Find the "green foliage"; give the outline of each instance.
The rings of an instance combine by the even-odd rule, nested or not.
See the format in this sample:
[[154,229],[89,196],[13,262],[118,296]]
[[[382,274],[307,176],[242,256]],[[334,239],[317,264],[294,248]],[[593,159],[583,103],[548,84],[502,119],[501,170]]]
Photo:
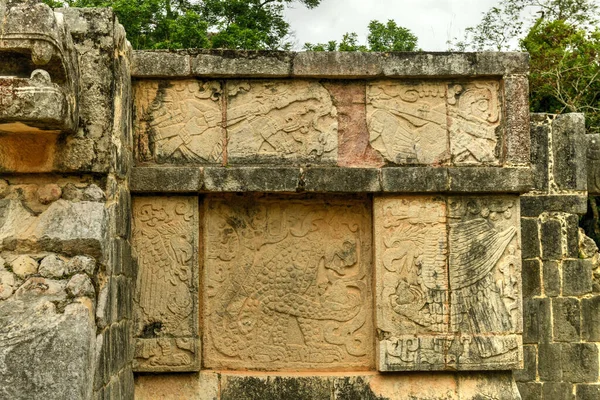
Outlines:
[[390,20],[385,24],[375,20],[369,23],[368,46],[359,44],[358,35],[354,32],[344,34],[340,42],[334,41],[330,41],[327,43],[319,43],[315,44],[307,43],[304,44],[304,50],[311,51],[358,51],[365,52],[370,51],[379,52],[402,51],[416,51],[418,39],[409,29],[397,25],[395,21]]
[[297,2],[309,8],[313,8],[319,5],[322,0],[143,0],[42,0],[53,7],[65,6],[76,7],[112,7],[126,30],[129,39],[135,49],[166,48],[170,49],[185,48],[278,49],[287,49],[292,45],[287,41],[291,29],[283,17],[284,5]]
[[556,113],[571,112],[581,112],[586,113],[586,124],[589,132],[600,133],[600,67],[598,63],[600,59],[600,29],[589,32],[563,20],[548,21],[540,20],[529,32],[527,36],[521,41],[522,48],[530,53],[531,72],[530,77],[531,92],[530,103],[532,110]]
[[369,27],[368,43],[371,51],[381,52],[398,51],[416,51],[418,39],[409,29],[397,25],[394,20],[388,20],[387,24],[384,24],[378,21],[374,20],[370,22]]

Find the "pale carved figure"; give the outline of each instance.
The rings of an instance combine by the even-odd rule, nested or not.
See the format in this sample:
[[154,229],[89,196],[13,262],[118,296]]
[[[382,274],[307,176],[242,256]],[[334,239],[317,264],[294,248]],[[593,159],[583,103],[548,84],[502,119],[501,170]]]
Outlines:
[[0,133],[72,133],[77,130],[79,117],[78,101],[79,95],[79,68],[77,56],[70,33],[63,20],[63,15],[36,0],[0,0]]
[[222,160],[224,133],[222,121],[221,92],[220,83],[212,81],[203,82],[195,81],[149,82],[140,82],[136,87],[136,113],[138,117],[136,129],[140,158],[144,161],[153,160],[160,163],[216,163]]
[[376,150],[387,160],[399,164],[438,164],[447,160],[448,140],[446,125],[446,86],[442,83],[415,83],[395,81],[382,81],[368,84],[367,89],[367,120],[371,145]]
[[337,111],[327,90],[319,82],[299,81],[275,81],[269,82],[233,81],[227,83],[228,98],[227,119],[228,145],[228,156],[231,161],[269,162],[278,159],[291,159],[299,161],[328,162],[335,162],[337,158]]
[[340,203],[326,204],[320,201],[285,201],[229,202],[217,199],[208,201],[206,235],[206,322],[204,364],[212,368],[254,368],[274,370],[283,368],[316,369],[367,367],[372,364],[372,328],[370,323],[369,222],[367,211],[360,203]]
[[450,85],[448,92],[448,122],[452,160],[455,165],[470,164],[496,164],[500,163],[502,142],[501,125],[501,103],[499,95],[499,82],[475,81],[470,83]]
[[518,366],[522,357],[521,343],[520,256],[518,252],[518,207],[512,197],[480,198],[406,196],[377,198],[374,207],[376,244],[377,292],[377,327],[380,331],[379,354],[379,369],[386,371],[403,370],[484,369],[500,369]]
[[197,335],[196,318],[197,307],[195,299],[197,288],[196,280],[197,239],[196,234],[198,219],[195,198],[167,198],[136,198],[134,204],[134,217],[133,244],[138,258],[139,270],[137,276],[135,299],[135,335],[138,339],[136,346],[136,361],[138,370],[193,370],[196,365],[194,340]]

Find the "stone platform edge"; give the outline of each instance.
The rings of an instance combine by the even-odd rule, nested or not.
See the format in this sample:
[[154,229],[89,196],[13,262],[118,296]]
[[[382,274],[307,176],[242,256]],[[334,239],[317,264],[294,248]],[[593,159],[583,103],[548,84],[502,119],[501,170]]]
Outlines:
[[532,173],[529,168],[507,167],[400,167],[370,168],[310,167],[251,167],[247,166],[239,167],[206,166],[202,167],[174,167],[162,165],[154,166],[133,167],[131,175],[130,188],[132,193],[154,193],[271,192],[294,193],[298,192],[329,193],[526,193],[532,189]]
[[433,52],[402,52],[386,53],[364,52],[300,52],[268,51],[208,50],[141,50],[133,52],[132,71],[132,78],[185,78],[196,77],[219,78],[316,78],[339,79],[396,78],[439,78],[500,76],[529,73],[529,54],[520,52],[483,52],[461,53]]

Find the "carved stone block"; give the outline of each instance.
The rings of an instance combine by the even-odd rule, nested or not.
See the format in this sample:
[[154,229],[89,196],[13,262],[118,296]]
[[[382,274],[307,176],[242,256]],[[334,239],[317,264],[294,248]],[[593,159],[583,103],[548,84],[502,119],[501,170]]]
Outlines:
[[406,196],[375,198],[374,207],[377,328],[379,332],[379,358],[378,367],[380,371],[438,370],[495,370],[519,368],[522,362],[522,339],[521,265],[519,231],[519,202],[517,196],[484,197],[449,197]]
[[453,165],[468,165],[475,164],[498,165],[502,160],[503,139],[502,106],[499,81],[474,81],[468,83],[450,84],[448,88],[448,125],[450,140],[450,148]]
[[399,164],[439,164],[448,159],[448,143],[446,105],[446,87],[445,83],[433,82],[428,83],[404,81],[375,81],[367,85],[367,121],[370,137],[371,146],[381,154],[388,161]]
[[244,197],[207,198],[205,211],[204,327],[204,367],[211,368],[287,370],[347,370],[366,369],[373,366],[373,341],[371,279],[371,217],[367,199],[307,199]]
[[338,139],[337,126],[337,111],[327,90],[317,81],[274,81],[228,81],[227,86],[227,111],[228,161],[232,163],[243,162],[253,162],[260,163],[284,160],[303,162],[320,162],[334,164],[337,159]]
[[225,133],[222,125],[221,84],[213,81],[182,80],[184,81],[145,81],[137,82],[134,87],[135,109],[135,131],[137,160],[142,162],[149,161],[161,163],[218,163],[222,162]]
[[79,117],[79,67],[77,55],[69,30],[66,25],[62,14],[35,0],[0,0],[0,52],[2,56],[0,60],[0,133],[73,133],[77,130]]
[[200,341],[198,331],[198,199],[194,197],[137,197],[133,203],[133,243],[138,259],[138,270],[134,303],[135,371],[191,371],[198,370],[200,366]]

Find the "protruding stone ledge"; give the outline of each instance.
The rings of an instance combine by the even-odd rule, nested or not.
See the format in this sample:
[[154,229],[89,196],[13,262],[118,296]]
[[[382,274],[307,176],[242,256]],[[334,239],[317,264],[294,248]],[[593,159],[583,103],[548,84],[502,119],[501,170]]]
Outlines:
[[402,167],[366,168],[253,166],[237,167],[193,167],[141,166],[133,168],[130,183],[131,191],[135,193],[190,193],[213,192],[283,192],[354,193],[524,193],[530,190],[532,186],[531,170],[527,168],[473,167],[420,167],[414,166]]
[[580,194],[566,194],[521,196],[521,215],[524,217],[536,217],[545,212],[563,212],[584,215],[587,211],[587,193],[584,192]]
[[169,51],[134,51],[132,76],[138,78],[178,78],[191,77],[250,78],[254,77],[273,78],[291,77],[300,78],[365,79],[378,77],[401,78],[435,78],[500,76],[516,74],[527,74],[529,67],[529,57],[527,53],[511,52],[452,53],[436,52],[363,53],[359,52],[300,52],[213,50],[191,50]]

